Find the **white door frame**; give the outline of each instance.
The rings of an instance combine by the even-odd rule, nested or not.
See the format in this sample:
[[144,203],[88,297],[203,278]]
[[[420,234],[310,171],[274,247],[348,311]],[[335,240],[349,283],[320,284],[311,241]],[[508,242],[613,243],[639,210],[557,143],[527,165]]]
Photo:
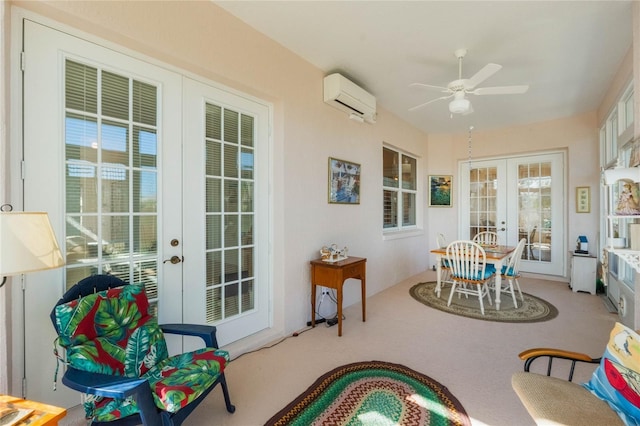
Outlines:
[[[498,229],[503,228],[502,221],[506,223],[506,229],[502,235],[506,244],[515,246],[518,241],[518,208],[511,203],[517,202],[517,165],[519,161],[526,162],[537,162],[540,156],[549,157],[552,164],[552,174],[561,178],[562,182],[552,187],[552,204],[554,208],[552,215],[552,239],[554,246],[552,253],[552,262],[534,262],[523,260],[521,264],[521,271],[526,272],[564,277],[566,273],[567,257],[567,207],[564,201],[566,193],[567,178],[566,171],[566,152],[558,150],[500,157],[486,158],[471,161],[473,167],[477,165],[484,166],[491,164],[496,165],[500,162],[505,162],[506,167],[502,169],[505,173],[505,186],[498,186],[506,191],[506,202],[502,211],[498,211],[497,220]],[[469,192],[469,160],[460,160],[458,164],[459,179],[458,204],[458,217],[459,235],[463,238],[469,238],[469,216],[467,199]]]
[[[42,198],[31,198],[24,191],[22,160],[23,156],[23,95],[22,90],[23,78],[20,66],[23,47],[23,20],[28,20],[46,26],[82,41],[105,47],[119,55],[123,55],[169,71],[193,78],[261,104],[267,109],[267,122],[262,124],[267,127],[264,151],[267,161],[265,170],[267,186],[271,187],[272,165],[272,136],[273,106],[261,100],[199,77],[128,49],[84,33],[67,26],[18,8],[12,8],[11,65],[11,108],[14,112],[11,117],[9,172],[11,176],[10,200],[15,210],[36,209],[51,201],[60,204],[60,193],[45,194]],[[39,287],[44,282],[63,283],[63,269],[30,274],[25,280],[27,287],[37,288],[46,295],[44,304],[32,307],[47,315],[38,324],[48,335],[42,340],[44,349],[37,351],[42,360],[40,372],[44,384],[29,383],[29,395],[23,385],[23,376],[26,372],[25,315],[24,304],[25,296],[19,286],[20,280],[16,276],[11,284],[12,325],[10,333],[12,351],[9,357],[12,376],[9,388],[14,395],[22,390],[23,396],[58,405],[75,405],[79,399],[78,394],[59,384],[57,393],[51,393],[51,383],[55,366],[51,343],[55,334],[47,316],[63,290],[57,286]],[[267,205],[263,213],[267,216],[266,227],[263,234],[266,240],[265,247],[267,263],[263,265],[267,279],[264,285],[268,292],[266,300],[269,317],[268,327],[272,326],[271,294],[273,281],[271,263],[273,235],[272,194],[269,189]],[[161,228],[158,244],[165,244],[177,232],[182,233],[182,220],[169,219],[161,223],[173,222],[179,230]],[[158,269],[171,274],[175,273],[181,283],[183,265],[169,265]],[[63,235],[64,219],[53,214],[52,223],[58,235]],[[180,211],[180,204],[165,197],[157,200],[163,211],[167,204],[176,204]],[[179,156],[163,155],[164,167]],[[167,258],[179,253],[180,247],[174,252],[167,250],[161,258]],[[177,316],[163,319],[180,322],[184,316],[181,311]],[[62,116],[59,110],[46,112],[58,119]],[[62,158],[63,153],[57,152],[51,161]],[[62,188],[63,177],[57,176],[58,185]],[[54,138],[60,138],[63,133],[58,129]],[[182,179],[181,171],[177,170],[177,178]],[[182,285],[175,294],[182,295]],[[180,132],[173,142],[181,140]],[[54,90],[63,90],[58,83]],[[176,146],[181,148],[183,144],[176,142]],[[168,105],[163,105],[163,109],[168,110]],[[182,194],[182,187],[176,192]]]

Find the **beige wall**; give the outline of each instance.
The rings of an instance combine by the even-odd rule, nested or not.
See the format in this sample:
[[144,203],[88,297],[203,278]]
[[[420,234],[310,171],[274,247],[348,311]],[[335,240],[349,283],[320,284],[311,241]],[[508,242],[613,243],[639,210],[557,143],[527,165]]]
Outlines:
[[611,112],[616,103],[622,95],[628,84],[632,81],[633,75],[633,63],[634,59],[633,47],[630,47],[612,81],[608,88],[604,97],[597,111],[597,122],[599,127],[604,123]]

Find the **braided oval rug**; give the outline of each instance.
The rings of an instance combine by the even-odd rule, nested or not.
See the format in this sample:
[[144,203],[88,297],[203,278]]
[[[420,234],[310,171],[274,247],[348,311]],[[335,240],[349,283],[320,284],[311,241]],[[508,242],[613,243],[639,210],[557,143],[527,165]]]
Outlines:
[[444,286],[439,299],[435,292],[436,282],[425,282],[414,285],[409,291],[410,295],[419,302],[432,308],[448,313],[470,318],[488,321],[515,323],[528,323],[548,321],[557,317],[558,309],[550,303],[540,298],[523,292],[523,301],[518,297],[518,308],[514,307],[512,296],[502,293],[500,311],[495,310],[495,304],[489,305],[488,300],[484,300],[485,314],[481,314],[478,297],[454,297],[450,306],[447,306],[451,285]]
[[471,422],[460,402],[443,385],[427,376],[401,365],[378,361],[369,361],[350,364],[339,367],[321,376],[314,384],[287,406],[267,421],[266,425],[393,425],[459,425],[470,426]]

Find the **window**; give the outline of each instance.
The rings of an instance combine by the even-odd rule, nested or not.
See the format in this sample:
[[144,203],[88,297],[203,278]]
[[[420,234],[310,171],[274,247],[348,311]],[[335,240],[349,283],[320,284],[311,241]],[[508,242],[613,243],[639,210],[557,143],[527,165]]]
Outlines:
[[620,135],[622,135],[625,131],[631,127],[634,121],[634,95],[633,84],[631,83],[626,89],[619,102],[618,101],[618,106],[620,130]]
[[84,277],[99,273],[112,274],[128,282],[143,282],[150,298],[155,299],[158,293],[157,274],[158,269],[157,232],[158,213],[157,180],[158,167],[157,154],[157,87],[125,76],[67,59],[65,63],[65,119],[66,249],[67,289]]
[[606,159],[606,163],[608,164],[615,161],[618,156],[618,117],[617,110],[614,110],[607,119],[605,126],[605,132]]
[[384,231],[416,228],[417,190],[417,159],[411,155],[389,147],[383,147],[383,227]]

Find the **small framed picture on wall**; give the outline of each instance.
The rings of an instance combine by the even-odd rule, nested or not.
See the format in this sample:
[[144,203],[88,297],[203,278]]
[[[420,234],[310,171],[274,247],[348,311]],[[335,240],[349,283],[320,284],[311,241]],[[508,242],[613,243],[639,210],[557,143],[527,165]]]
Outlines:
[[329,203],[342,204],[360,204],[360,176],[361,168],[360,164],[334,158],[329,158],[329,168],[328,172],[329,178],[328,187]]
[[576,213],[590,213],[590,187],[586,186],[584,187],[576,187]]
[[452,175],[429,175],[429,207],[452,207]]

